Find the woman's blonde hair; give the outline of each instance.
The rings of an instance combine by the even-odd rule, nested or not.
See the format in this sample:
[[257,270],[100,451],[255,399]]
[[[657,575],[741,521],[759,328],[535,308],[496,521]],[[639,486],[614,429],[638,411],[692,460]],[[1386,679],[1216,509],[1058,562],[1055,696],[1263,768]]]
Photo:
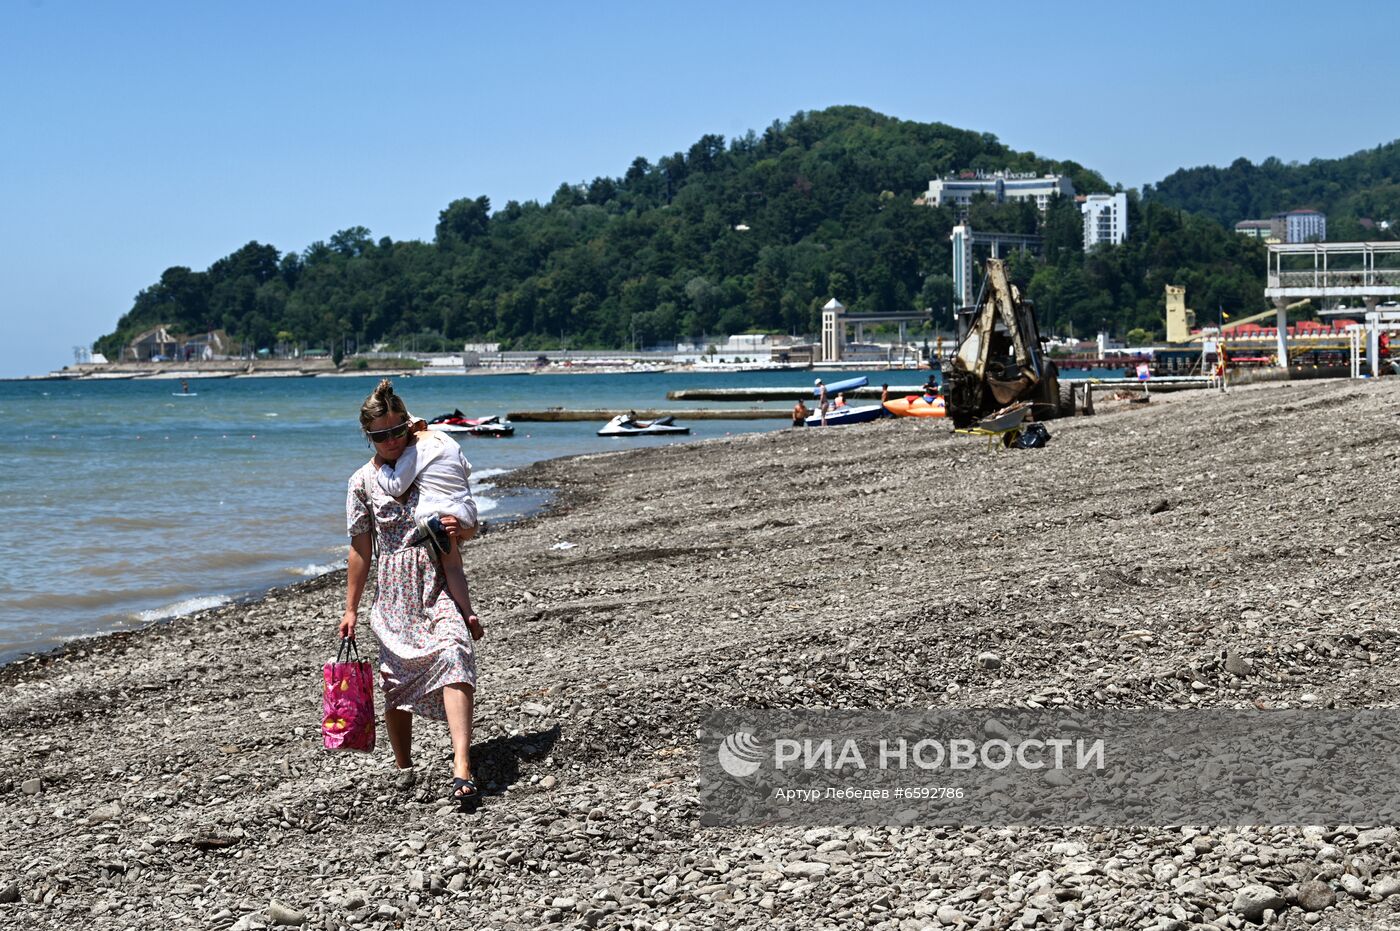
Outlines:
[[374,420],[392,413],[402,414],[408,418],[408,413],[404,401],[395,393],[392,383],[389,379],[383,379],[362,404],[359,416],[362,427],[367,429]]

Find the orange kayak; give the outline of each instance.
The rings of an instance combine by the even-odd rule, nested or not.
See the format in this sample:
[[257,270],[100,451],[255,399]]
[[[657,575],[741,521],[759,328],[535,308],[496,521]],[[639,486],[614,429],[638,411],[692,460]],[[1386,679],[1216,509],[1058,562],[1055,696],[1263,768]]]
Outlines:
[[885,409],[895,416],[904,417],[946,417],[944,400],[940,397],[936,398],[930,403],[917,394],[902,398],[889,400],[884,405]]

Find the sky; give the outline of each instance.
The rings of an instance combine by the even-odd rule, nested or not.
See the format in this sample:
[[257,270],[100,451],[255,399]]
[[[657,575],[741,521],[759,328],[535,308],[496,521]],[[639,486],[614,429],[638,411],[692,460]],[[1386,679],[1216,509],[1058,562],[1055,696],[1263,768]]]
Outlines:
[[622,174],[638,154],[654,161],[712,132],[732,137],[803,111],[841,104],[865,106],[892,116],[993,133],[1012,148],[1078,162],[1129,188],[1155,182],[1178,168],[1276,156],[1287,161],[1341,156],[1400,137],[1400,104],[1379,37],[1400,35],[1400,4],[1353,2],[1040,3],[847,2],[759,0],[688,3],[625,2],[263,2],[0,0],[0,378],[40,374],[73,362],[73,349],[111,331],[137,293],[174,265],[201,269],[252,240],[295,251],[353,225],[396,239],[431,239],[439,212],[454,198],[487,195],[498,209],[509,200],[548,199],[560,184]]

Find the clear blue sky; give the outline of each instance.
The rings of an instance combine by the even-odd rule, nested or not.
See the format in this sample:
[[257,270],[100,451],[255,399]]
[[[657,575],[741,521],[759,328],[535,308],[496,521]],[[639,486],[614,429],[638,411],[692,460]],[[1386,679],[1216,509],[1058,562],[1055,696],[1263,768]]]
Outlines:
[[0,20],[0,377],[42,373],[72,361],[71,349],[111,330],[137,293],[173,264],[200,269],[252,239],[295,251],[342,228],[364,224],[377,236],[430,239],[439,211],[454,197],[487,195],[498,208],[510,199],[547,199],[560,183],[622,173],[637,154],[654,160],[714,131],[729,137],[805,110],[855,103],[898,117],[991,132],[1013,147],[1080,162],[1127,186],[1139,187],[1181,167],[1277,156],[1289,161],[1338,156],[1400,136],[1400,105],[1384,52],[1400,29],[1400,5],[1385,3],[999,3],[805,2],[373,3],[355,0],[276,2],[3,0]]

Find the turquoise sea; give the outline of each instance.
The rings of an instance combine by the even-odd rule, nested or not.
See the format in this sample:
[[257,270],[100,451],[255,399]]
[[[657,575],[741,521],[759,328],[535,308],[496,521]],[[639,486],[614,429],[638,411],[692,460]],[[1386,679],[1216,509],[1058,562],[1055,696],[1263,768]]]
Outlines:
[[[340,567],[347,551],[343,515],[346,478],[371,455],[357,422],[358,406],[378,381],[373,377],[193,379],[190,397],[175,396],[181,383],[170,380],[0,382],[0,418],[10,427],[0,452],[0,642],[0,662],[77,637],[140,625],[248,596]],[[666,391],[685,387],[811,386],[810,371],[704,374],[419,376],[395,381],[413,413],[426,419],[459,408],[471,416],[553,407],[626,409],[723,406],[713,402],[669,402]],[[518,423],[513,439],[463,439],[483,517],[497,520],[539,507],[544,494],[507,495],[492,487],[492,477],[539,460],[580,453],[785,428],[785,420],[734,421],[694,420],[690,437],[611,439],[594,435],[601,423]],[[874,383],[918,384],[923,372],[832,373],[827,380],[867,373]]]
[[[9,430],[0,457],[0,663],[79,637],[142,625],[247,597],[342,567],[347,550],[343,513],[346,478],[372,454],[358,429],[357,408],[379,379],[357,377],[192,379],[193,397],[177,396],[181,383],[171,380],[0,382],[0,417]],[[459,408],[471,416],[550,408],[595,409],[722,407],[720,402],[667,402],[668,390],[701,387],[787,386],[810,391],[813,372],[432,376],[396,379],[396,386],[415,415],[428,418]],[[498,521],[539,509],[549,490],[508,494],[493,486],[493,477],[543,459],[642,445],[693,441],[734,433],[785,429],[787,420],[691,420],[689,437],[597,438],[598,422],[517,423],[513,439],[460,439],[473,468],[474,487],[483,518]],[[866,374],[873,384],[921,384],[924,371],[823,373],[829,381]],[[1116,371],[1065,372],[1068,377],[1115,377]]]

